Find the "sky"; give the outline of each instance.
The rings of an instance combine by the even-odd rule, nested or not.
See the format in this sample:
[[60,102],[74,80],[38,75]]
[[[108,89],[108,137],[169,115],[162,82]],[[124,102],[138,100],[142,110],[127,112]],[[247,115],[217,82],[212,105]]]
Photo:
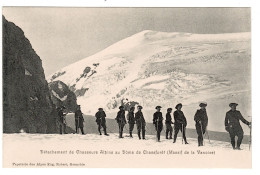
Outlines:
[[13,22],[23,30],[26,36],[30,41],[34,49],[42,60],[45,75],[48,76],[66,66],[94,54],[119,41],[136,33],[146,30],[150,30],[166,32],[182,32],[206,34],[211,33],[224,33],[247,32],[251,32],[251,12],[250,8],[64,8],[30,7],[3,7],[3,14],[7,20]]

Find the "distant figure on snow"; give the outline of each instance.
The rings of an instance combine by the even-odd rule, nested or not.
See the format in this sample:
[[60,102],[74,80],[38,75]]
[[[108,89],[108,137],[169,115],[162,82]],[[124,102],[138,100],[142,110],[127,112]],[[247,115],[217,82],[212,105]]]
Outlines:
[[203,142],[204,138],[203,137],[206,131],[206,130],[208,123],[208,118],[206,110],[207,103],[205,102],[202,103],[199,104],[201,105],[199,105],[201,108],[202,109],[198,109],[194,117],[194,119],[196,123],[195,125],[198,136],[198,146],[203,146]]
[[135,120],[134,113],[135,107],[131,107],[130,110],[127,115],[127,118],[129,126],[129,132],[131,139],[133,137],[132,134],[132,132],[134,128]]
[[82,134],[84,135],[84,126],[83,121],[84,123],[83,113],[82,113],[80,105],[79,106],[78,104],[77,109],[75,112],[75,123],[76,133],[79,133],[79,127],[80,129]]
[[137,126],[138,134],[139,139],[141,139],[141,131],[142,133],[142,139],[146,140],[145,139],[145,130],[146,122],[143,115],[142,110],[143,107],[139,105],[137,108],[138,108],[138,110],[135,114],[135,118]]
[[174,113],[174,121],[175,119],[174,126],[174,139],[173,143],[177,142],[176,141],[177,135],[180,129],[182,133],[182,139],[184,140],[185,144],[189,144],[188,143],[186,139],[186,131],[185,133],[186,129],[187,123],[186,117],[185,117],[183,112],[181,111],[182,107],[182,104],[180,103],[175,106],[176,110]]
[[123,129],[126,123],[125,112],[125,111],[123,106],[120,106],[119,108],[120,110],[117,114],[117,115],[115,119],[117,121],[119,128],[119,138],[123,138]]
[[160,142],[160,134],[163,128],[163,120],[162,113],[160,111],[162,107],[160,106],[156,106],[156,108],[154,109],[158,110],[154,113],[153,118],[153,123],[155,126],[155,128],[157,132],[157,141]]
[[[225,122],[225,128],[227,132],[229,132],[231,140],[231,142],[233,149],[241,150],[240,146],[242,142],[244,133],[242,128],[240,124],[240,120],[244,123],[250,127],[251,127],[251,123],[244,119],[240,112],[241,111],[236,110],[237,103],[231,103],[228,105],[232,108],[226,113]],[[238,137],[237,142],[237,148],[235,145],[235,136],[237,136]]]
[[[166,126],[166,139],[172,139],[172,134],[173,130],[172,125],[173,124],[171,115],[172,109],[173,108],[168,108],[167,110],[165,122]],[[170,137],[168,137],[168,136],[170,132]]]
[[103,109],[104,108],[99,108],[97,113],[95,114],[96,120],[96,122],[98,126],[98,130],[100,135],[102,135],[101,131],[101,127],[103,128],[104,132],[105,135],[108,136],[106,129],[106,115]]
[[66,120],[65,115],[66,117],[67,113],[64,113],[64,109],[66,109],[65,106],[60,106],[62,107],[58,107],[58,117],[59,117],[58,119],[58,123],[60,131],[60,134],[67,134],[66,129]]

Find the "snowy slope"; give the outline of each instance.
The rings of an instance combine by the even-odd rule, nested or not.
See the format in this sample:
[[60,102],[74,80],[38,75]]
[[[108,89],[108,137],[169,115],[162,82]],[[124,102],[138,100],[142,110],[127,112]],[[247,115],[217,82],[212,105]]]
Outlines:
[[[3,166],[6,167],[14,167],[14,163],[28,163],[32,162],[42,164],[36,167],[51,167],[46,164],[48,163],[53,164],[57,167],[61,167],[65,168],[70,166],[70,163],[81,164],[86,164],[79,167],[93,167],[106,168],[125,167],[132,168],[136,167],[143,168],[163,168],[161,167],[176,168],[251,168],[251,151],[248,150],[248,145],[241,144],[241,151],[231,149],[230,143],[217,141],[206,142],[204,147],[197,147],[197,139],[190,139],[188,140],[190,144],[186,145],[181,143],[181,139],[180,137],[174,145],[171,140],[162,139],[161,142],[156,142],[156,139],[154,135],[146,135],[147,140],[138,140],[136,134],[134,134],[134,138],[125,137],[124,139],[118,139],[118,135],[111,134],[110,136],[91,134],[84,135],[72,134],[61,135],[55,134],[4,134],[3,137]],[[67,153],[61,154],[42,154],[41,151],[62,151]],[[184,154],[184,152],[189,152],[189,154]],[[73,154],[69,153],[69,151],[75,153]],[[119,154],[115,154],[116,150]],[[190,153],[194,151],[194,155]],[[140,150],[139,154],[136,153]],[[31,167],[29,164],[27,167]],[[68,166],[62,164],[67,164]]]
[[251,92],[250,71],[251,58],[250,47],[251,33],[214,34],[169,33],[152,31],[147,30],[136,34],[116,43],[96,54],[81,60],[60,70],[48,78],[49,81],[60,80],[67,84],[78,96],[78,102],[82,107],[83,113],[94,115],[99,107],[103,107],[109,115],[109,117],[114,118],[115,113],[124,99],[137,102],[143,105],[145,117],[150,122],[156,105],[164,106],[163,111],[165,115],[166,108],[175,106],[178,102],[182,102],[184,105],[183,109],[188,121],[188,127],[194,128],[193,116],[198,106],[199,101],[206,101],[209,103],[208,112],[210,118],[209,129],[220,131],[224,130],[223,123],[225,112],[229,109],[228,104],[234,101],[239,103],[239,109],[246,117],[251,114],[251,101],[250,96]]

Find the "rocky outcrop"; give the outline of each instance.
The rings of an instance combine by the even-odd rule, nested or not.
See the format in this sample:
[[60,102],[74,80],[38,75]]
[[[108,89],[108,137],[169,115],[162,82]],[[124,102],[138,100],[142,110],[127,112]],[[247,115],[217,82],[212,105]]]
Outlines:
[[54,81],[49,83],[49,87],[51,94],[51,98],[53,102],[56,106],[56,107],[65,106],[68,111],[72,111],[73,113],[76,109],[77,105],[77,99],[75,93],[70,90],[68,86],[61,81]]
[[52,103],[47,81],[45,79],[44,71],[42,66],[42,62],[40,58],[36,53],[32,47],[29,40],[25,36],[23,31],[13,23],[8,21],[3,16],[3,90],[3,133],[16,133],[22,130],[29,133],[56,133],[57,131],[56,120],[57,114],[54,103]]

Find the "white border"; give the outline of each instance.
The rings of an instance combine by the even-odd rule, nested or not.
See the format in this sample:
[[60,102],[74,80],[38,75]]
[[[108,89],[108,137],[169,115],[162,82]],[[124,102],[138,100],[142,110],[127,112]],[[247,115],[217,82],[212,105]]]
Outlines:
[[[87,174],[119,174],[123,175],[134,174],[175,174],[190,174],[194,175],[199,174],[204,174],[219,175],[220,173],[229,174],[244,175],[259,174],[259,148],[260,148],[258,136],[260,132],[258,127],[260,115],[258,108],[258,101],[260,91],[259,78],[257,75],[260,75],[259,62],[260,57],[259,52],[260,43],[259,42],[260,37],[259,34],[260,30],[259,23],[260,22],[259,17],[259,0],[179,0],[177,1],[163,0],[95,0],[89,1],[91,0],[1,0],[1,6],[46,6],[59,7],[57,6],[66,7],[251,7],[252,17],[252,100],[253,108],[252,112],[253,116],[253,143],[252,147],[253,151],[253,170],[227,169],[156,169],[84,169],[13,169],[1,169],[0,174],[6,175],[7,174],[24,174],[28,175],[36,173],[40,175],[53,174],[76,174],[80,173]],[[0,134],[2,139],[2,127],[2,125]],[[2,98],[2,86],[0,97]],[[0,107],[2,111],[2,99]],[[0,66],[2,69],[2,58]],[[2,140],[0,138],[0,143],[2,146]],[[0,161],[2,167],[2,158]],[[2,124],[2,116],[1,118],[1,126]],[[1,38],[2,36],[2,29],[1,31]],[[2,154],[2,148],[1,150],[1,156]],[[0,45],[2,46],[2,41]],[[1,80],[2,82],[2,75]]]

